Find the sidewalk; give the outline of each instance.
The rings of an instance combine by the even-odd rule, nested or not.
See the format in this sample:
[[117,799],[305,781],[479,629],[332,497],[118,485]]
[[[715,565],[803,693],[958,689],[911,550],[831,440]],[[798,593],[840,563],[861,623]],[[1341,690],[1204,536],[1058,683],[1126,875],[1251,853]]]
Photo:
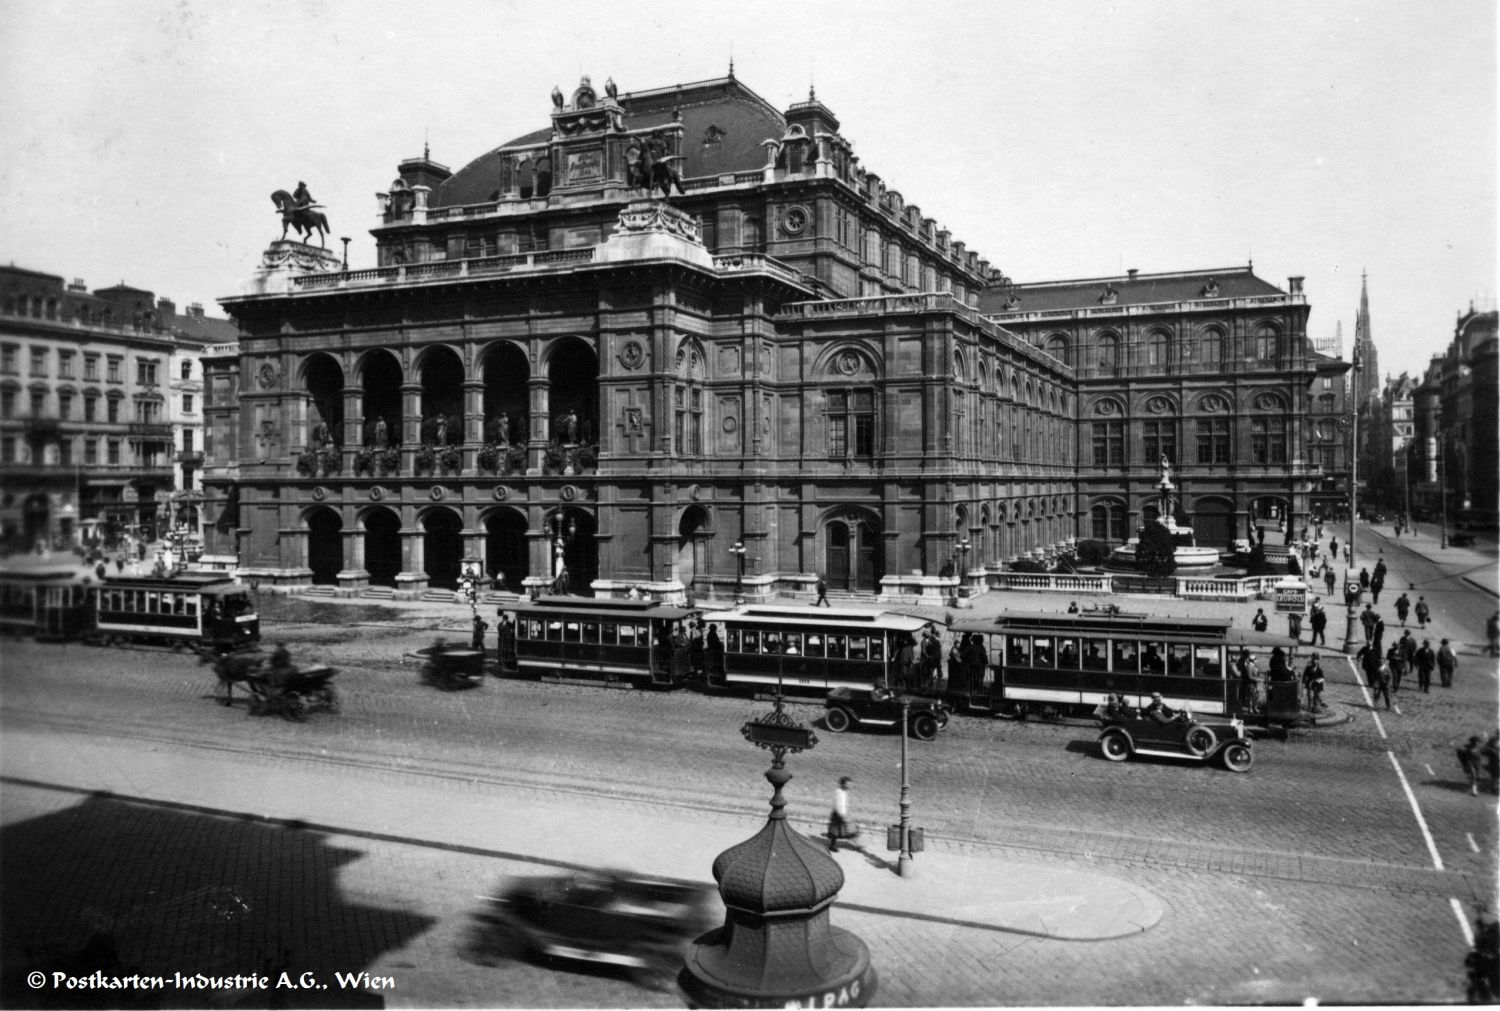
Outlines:
[[[534,864],[533,873],[549,873],[560,867],[614,867],[656,876],[712,883],[710,868],[716,855],[758,832],[765,820],[648,803],[507,787],[455,785],[423,777],[280,759],[250,760],[199,749],[167,747],[146,751],[127,742],[77,735],[20,731],[7,735],[5,772],[10,788],[28,783],[90,794],[105,790],[118,798],[404,846],[430,847]],[[958,848],[929,850],[916,857],[917,876],[899,878],[879,839],[868,833],[868,852],[841,849],[836,857],[846,876],[838,904],[881,915],[918,917],[1036,937],[1090,941],[1132,936],[1156,925],[1165,911],[1153,894],[1118,877],[1067,867],[1023,864]],[[793,820],[806,835],[815,833],[804,815]],[[758,781],[746,788],[770,795]]]

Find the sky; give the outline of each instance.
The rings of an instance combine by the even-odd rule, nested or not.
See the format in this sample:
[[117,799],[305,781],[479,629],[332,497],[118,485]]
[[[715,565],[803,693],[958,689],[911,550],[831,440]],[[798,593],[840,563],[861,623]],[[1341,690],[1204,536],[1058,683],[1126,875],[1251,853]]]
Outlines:
[[1244,265],[1284,288],[1290,275],[1305,275],[1310,337],[1330,337],[1341,322],[1347,358],[1365,271],[1381,372],[1417,374],[1448,345],[1460,312],[1496,305],[1497,44],[1495,0],[1137,2],[984,0],[612,3],[343,0],[122,0],[112,3],[9,0],[0,34],[0,262],[83,280],[92,289],[123,282],[220,313],[216,299],[238,293],[280,225],[269,195],[305,179],[338,236],[350,236],[350,268],[373,266],[377,192],[386,191],[400,161],[423,152],[456,170],[497,145],[548,124],[554,84],[570,94],[583,73],[629,92],[724,76],[732,58],[738,79],[782,110],[812,87],[839,119],[863,164],[1018,283]]

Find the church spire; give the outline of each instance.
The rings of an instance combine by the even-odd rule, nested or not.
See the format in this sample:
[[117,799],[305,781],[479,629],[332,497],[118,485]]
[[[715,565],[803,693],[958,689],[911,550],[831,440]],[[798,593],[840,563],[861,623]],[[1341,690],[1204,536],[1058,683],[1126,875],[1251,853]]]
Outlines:
[[1379,393],[1380,375],[1377,350],[1372,340],[1368,296],[1367,271],[1362,271],[1360,300],[1355,325],[1354,343],[1361,370],[1357,377],[1358,387],[1355,392],[1360,403]]

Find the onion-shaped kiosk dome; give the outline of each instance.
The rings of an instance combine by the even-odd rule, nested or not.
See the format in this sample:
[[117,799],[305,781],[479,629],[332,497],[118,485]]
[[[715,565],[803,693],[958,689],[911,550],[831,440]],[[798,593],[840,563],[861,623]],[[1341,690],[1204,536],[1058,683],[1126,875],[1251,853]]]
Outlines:
[[829,910],[844,882],[843,871],[826,849],[787,824],[781,789],[792,774],[774,766],[766,775],[775,788],[769,820],[755,836],[719,854],[712,867],[727,913],[724,925],[698,939],[690,951],[680,980],[685,993],[697,1007],[781,1007],[815,1000],[818,1006],[863,1006],[874,996],[876,977],[866,945],[855,935],[829,923]]

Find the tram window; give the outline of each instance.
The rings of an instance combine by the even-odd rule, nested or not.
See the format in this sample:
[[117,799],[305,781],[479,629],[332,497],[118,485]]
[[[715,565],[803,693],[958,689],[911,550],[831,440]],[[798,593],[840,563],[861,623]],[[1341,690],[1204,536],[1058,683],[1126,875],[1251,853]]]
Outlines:
[[1168,645],[1168,652],[1167,671],[1169,675],[1178,676],[1191,676],[1193,672],[1191,661],[1191,647],[1181,644],[1174,643]]
[[870,660],[877,662],[884,662],[885,658],[885,639],[881,636],[872,636],[869,641],[870,643]]
[[151,614],[159,613],[160,601],[160,594],[156,591],[149,591],[146,593],[145,606],[145,612]]
[[849,636],[848,641],[848,659],[857,660],[863,661],[868,659],[868,639],[864,636]]
[[617,627],[615,623],[609,622],[602,622],[599,626],[599,642],[603,645],[615,645],[617,642]]
[[530,640],[541,640],[544,638],[543,623],[540,619],[529,618],[522,620],[519,624],[523,631],[521,637]]
[[760,633],[755,630],[744,630],[742,634],[742,652],[748,654],[758,653],[760,650]]
[[1050,668],[1054,666],[1053,640],[1049,637],[1036,637],[1033,641],[1033,653],[1032,666],[1040,668]]
[[637,647],[642,645],[641,627],[633,624],[621,623],[618,627],[618,644],[623,647]]
[[1195,664],[1195,676],[1214,678],[1223,678],[1223,667],[1221,659],[1221,648],[1216,646],[1198,646],[1195,650],[1196,655]]
[[728,628],[726,634],[726,652],[731,652],[736,653],[741,652],[741,647],[740,630],[735,628]]
[[845,658],[847,652],[846,639],[845,635],[829,635],[827,638],[827,657],[841,659]]
[[811,657],[823,657],[825,653],[825,638],[822,634],[808,633],[806,636],[806,647],[804,655]]
[[198,600],[197,596],[188,596],[185,601],[185,609],[184,613],[188,616],[192,617],[196,617],[198,613]]
[[596,645],[599,641],[599,624],[591,622],[586,622],[582,624],[581,633],[582,642]]
[[1060,639],[1058,666],[1061,669],[1075,670],[1079,668],[1079,654],[1077,640],[1071,639]]
[[561,641],[562,637],[562,621],[550,621],[546,623],[546,639],[550,641]]
[[802,655],[803,651],[802,645],[803,637],[803,633],[786,633],[783,637],[783,646],[782,653],[789,655]]
[[1165,668],[1163,645],[1157,642],[1146,642],[1144,646],[1144,651],[1140,661],[1144,672],[1160,674],[1164,672]]
[[1134,673],[1139,673],[1139,644],[1133,640],[1112,640],[1113,650],[1113,659],[1112,668],[1115,672]]
[[766,654],[777,654],[782,652],[781,645],[781,637],[779,633],[767,631],[762,634],[762,647],[761,651]]
[[580,641],[581,633],[581,623],[576,621],[570,621],[564,623],[563,627],[564,631],[563,637],[564,641],[576,643]]
[[1007,636],[1006,659],[1006,664],[1016,666],[1030,666],[1030,640],[1026,636]]

